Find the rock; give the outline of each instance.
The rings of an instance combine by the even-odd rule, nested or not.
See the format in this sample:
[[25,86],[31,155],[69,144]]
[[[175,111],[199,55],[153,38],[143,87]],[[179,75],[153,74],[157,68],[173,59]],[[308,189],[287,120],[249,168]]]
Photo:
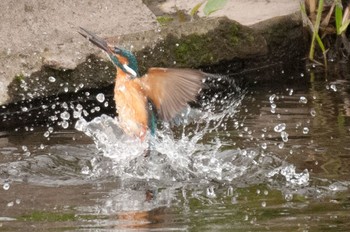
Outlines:
[[[0,75],[0,90],[4,90],[0,96],[0,103],[16,101],[57,94],[63,92],[75,92],[83,88],[101,88],[114,82],[115,69],[100,51],[77,33],[78,27],[81,26],[107,39],[109,43],[118,45],[134,52],[139,62],[141,72],[145,72],[148,67],[156,66],[165,67],[187,67],[200,68],[228,63],[237,68],[233,71],[241,71],[248,66],[240,65],[245,62],[250,67],[254,67],[271,62],[300,57],[305,51],[305,44],[303,38],[301,19],[299,14],[276,17],[248,27],[226,17],[206,17],[193,19],[187,22],[170,21],[165,23],[162,27],[157,26],[156,18],[141,1],[118,1],[119,5],[110,0],[100,1],[94,5],[84,1],[68,1],[64,4],[58,1],[36,1],[31,4],[5,0],[4,6],[1,10],[13,9],[19,17],[15,20],[10,20],[14,15],[0,19],[4,24],[3,30],[14,29],[6,36],[3,32],[4,41],[0,42],[0,65],[3,71]],[[227,71],[228,66],[224,66],[222,70],[218,69],[213,71]],[[54,82],[49,81],[50,77],[54,77]],[[8,85],[8,95],[4,93]]]

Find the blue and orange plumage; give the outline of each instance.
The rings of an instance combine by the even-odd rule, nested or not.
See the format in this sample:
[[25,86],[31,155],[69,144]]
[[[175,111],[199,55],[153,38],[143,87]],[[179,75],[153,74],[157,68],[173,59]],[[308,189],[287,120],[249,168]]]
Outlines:
[[105,51],[117,69],[114,92],[114,100],[115,100],[119,123],[124,132],[130,135],[144,140],[148,129],[154,136],[156,125],[156,118],[169,121],[186,107],[188,102],[194,101],[198,93],[202,87],[204,73],[198,70],[189,69],[167,68],[150,68],[146,74],[140,77],[138,73],[138,68],[137,61],[134,55],[129,51],[108,45],[106,41],[86,30],[82,28],[83,33],[79,32],[96,46]]

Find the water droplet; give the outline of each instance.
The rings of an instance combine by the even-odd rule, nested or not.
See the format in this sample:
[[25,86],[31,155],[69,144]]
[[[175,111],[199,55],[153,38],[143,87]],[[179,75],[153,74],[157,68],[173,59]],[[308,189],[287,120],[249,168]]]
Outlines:
[[10,186],[10,184],[8,183],[4,183],[3,186],[4,191],[5,190],[9,190]]
[[21,199],[18,199],[18,197],[15,201],[16,204],[20,204],[21,203]]
[[286,201],[291,201],[293,198],[293,194],[289,193],[287,193],[287,195],[286,193],[284,197]]
[[315,117],[316,116],[316,112],[315,109],[311,109],[310,112],[311,116]]
[[101,102],[101,103],[105,101],[105,95],[102,93],[100,93],[96,95],[96,99],[100,102]]
[[81,170],[81,173],[85,175],[86,175],[90,174],[90,170],[88,166],[84,166]]
[[48,78],[49,82],[55,82],[56,80],[56,78],[52,76],[51,76]]
[[309,128],[305,127],[303,129],[303,134],[308,134],[309,132]]
[[292,96],[294,91],[295,90],[291,89],[289,91],[289,96]]
[[44,137],[49,137],[50,134],[49,131],[47,131],[44,133]]
[[331,84],[330,87],[334,92],[337,92],[337,88],[335,84]]
[[266,207],[266,202],[264,200],[261,204],[262,207]]
[[283,131],[281,133],[281,137],[283,142],[287,142],[288,140],[288,138],[289,134],[287,132]]
[[264,192],[264,195],[268,195],[268,190],[264,190],[263,194]]
[[215,198],[216,196],[216,192],[215,194],[214,187],[212,186],[210,187],[208,187],[206,191],[206,194],[208,198]]
[[7,206],[8,207],[13,207],[14,203],[13,201],[12,201],[8,203]]
[[20,109],[24,112],[28,112],[28,108],[27,107],[23,107]]
[[80,111],[83,109],[83,106],[80,104],[77,104],[76,108],[79,112]]
[[273,103],[275,98],[276,98],[276,95],[274,94],[270,96],[269,99],[270,103]]
[[299,100],[300,103],[305,104],[308,102],[306,97],[302,96],[301,96]]
[[68,87],[64,87],[64,92],[68,92]]
[[61,124],[62,128],[67,129],[69,127],[69,123],[67,121],[63,121]]
[[267,144],[266,143],[262,143],[261,146],[261,148],[265,150],[267,148]]
[[66,110],[64,113],[63,111],[60,115],[60,118],[64,120],[69,120],[70,116],[70,115]]
[[281,149],[284,147],[284,143],[283,142],[278,144],[278,148]]
[[229,186],[227,190],[227,196],[232,196],[233,194],[233,187],[231,186]]
[[27,150],[28,152],[28,150],[27,146],[23,145],[22,148],[22,150],[26,152]]
[[274,131],[277,132],[281,132],[285,130],[286,128],[286,124],[285,123],[281,123],[279,124],[274,127]]

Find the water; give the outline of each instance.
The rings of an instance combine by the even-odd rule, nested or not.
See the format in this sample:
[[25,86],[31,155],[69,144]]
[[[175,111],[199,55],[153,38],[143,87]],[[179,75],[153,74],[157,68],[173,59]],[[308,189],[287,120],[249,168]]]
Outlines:
[[[48,99],[37,108],[34,101],[17,112],[25,123],[11,121],[11,115],[6,113],[10,106],[2,110],[4,128],[10,128],[0,132],[0,228],[7,230],[28,228],[92,231],[128,230],[175,231],[201,230],[206,231],[286,231],[325,231],[334,230],[343,231],[349,229],[350,191],[350,146],[348,142],[350,138],[349,104],[350,76],[334,73],[326,78],[321,74],[306,70],[293,70],[289,72],[263,70],[252,74],[258,80],[247,82],[243,77],[240,81],[225,83],[224,79],[210,82],[213,87],[224,83],[225,89],[219,92],[206,89],[200,100],[200,106],[189,108],[171,123],[159,125],[156,138],[152,139],[154,149],[146,158],[143,151],[150,145],[124,135],[113,117],[114,106],[110,93],[90,90],[73,96]],[[38,112],[44,112],[40,118],[32,117]]]

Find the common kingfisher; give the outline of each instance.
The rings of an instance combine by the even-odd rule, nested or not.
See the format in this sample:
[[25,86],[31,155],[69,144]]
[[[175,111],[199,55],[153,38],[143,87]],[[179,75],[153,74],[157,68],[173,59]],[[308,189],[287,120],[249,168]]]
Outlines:
[[169,121],[182,111],[186,107],[188,103],[194,101],[202,87],[205,73],[201,71],[192,69],[168,68],[161,68],[157,67],[149,68],[145,75],[139,77],[138,68],[138,64],[136,58],[130,51],[110,45],[103,39],[85,29],[81,28],[82,32],[79,33],[105,52],[116,68],[116,75],[114,91],[114,99],[118,116],[119,125],[125,133],[133,137],[137,137],[144,141],[148,129],[154,136],[156,127],[156,119],[159,118],[165,121]]

